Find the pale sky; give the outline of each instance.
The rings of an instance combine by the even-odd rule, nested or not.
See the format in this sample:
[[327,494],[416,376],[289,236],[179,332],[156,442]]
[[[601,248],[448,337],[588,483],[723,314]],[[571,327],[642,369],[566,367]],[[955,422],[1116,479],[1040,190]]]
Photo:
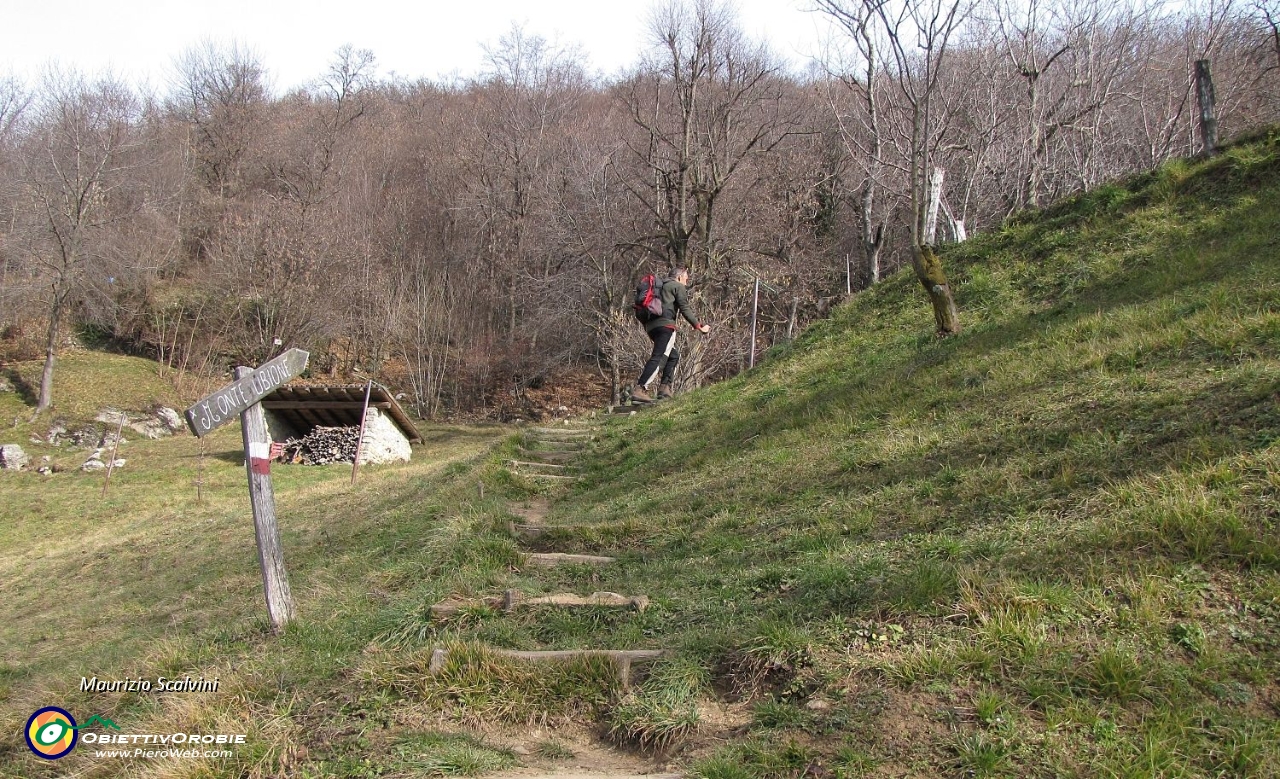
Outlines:
[[[108,69],[130,82],[166,90],[176,55],[206,39],[221,43],[239,42],[257,52],[280,93],[322,75],[337,49],[345,44],[374,51],[380,78],[393,74],[409,79],[475,75],[482,67],[482,43],[495,43],[515,22],[524,24],[525,31],[565,45],[576,44],[586,55],[591,69],[610,75],[636,61],[645,43],[644,25],[653,0],[373,0],[72,0],[0,0],[0,77],[9,72],[31,83],[49,61],[96,75]],[[753,37],[768,40],[775,51],[800,70],[816,52],[827,25],[818,15],[805,11],[807,0],[737,0],[740,26]]]

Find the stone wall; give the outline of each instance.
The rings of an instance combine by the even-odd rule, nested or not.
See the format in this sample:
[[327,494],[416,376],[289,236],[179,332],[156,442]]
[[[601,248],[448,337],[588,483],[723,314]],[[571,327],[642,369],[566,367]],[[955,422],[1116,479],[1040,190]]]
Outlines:
[[370,407],[368,413],[360,460],[360,464],[370,464],[409,461],[411,457],[411,445],[402,432],[389,417],[383,414],[379,409]]
[[301,437],[302,433],[289,424],[269,409],[264,409],[264,415],[269,439],[273,442],[282,442]]

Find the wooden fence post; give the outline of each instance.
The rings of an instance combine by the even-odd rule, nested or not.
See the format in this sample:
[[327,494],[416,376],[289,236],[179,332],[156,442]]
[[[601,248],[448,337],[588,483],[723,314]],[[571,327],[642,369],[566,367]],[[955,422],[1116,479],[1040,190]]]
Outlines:
[[114,463],[118,457],[119,445],[126,416],[125,412],[120,411],[120,418],[115,436],[112,453],[109,460],[101,496],[102,498],[106,498],[110,480],[114,467]]
[[751,314],[751,336],[749,362],[749,367],[753,368],[755,364],[758,314],[758,305],[760,285],[760,278],[757,276],[754,283],[754,290]]
[[367,385],[362,409],[361,420],[358,439],[354,458],[351,479],[351,484],[355,486],[362,451],[363,441],[366,432],[367,416],[371,394],[372,380],[370,379]]
[[1210,61],[1204,59],[1195,61],[1195,82],[1199,111],[1199,123],[1202,145],[1201,152],[1205,157],[1217,154],[1217,124],[1215,106],[1216,98],[1210,70]]

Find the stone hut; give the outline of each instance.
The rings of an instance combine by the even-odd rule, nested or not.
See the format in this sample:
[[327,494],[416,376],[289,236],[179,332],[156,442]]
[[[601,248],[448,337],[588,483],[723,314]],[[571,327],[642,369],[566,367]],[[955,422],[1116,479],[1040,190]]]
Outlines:
[[[284,385],[262,400],[270,439],[276,443],[305,436],[318,426],[359,428],[366,389],[365,384],[307,386],[309,385]],[[411,444],[421,442],[421,435],[407,414],[385,387],[374,383],[369,394],[369,405],[360,459],[361,464],[407,461],[411,458]]]

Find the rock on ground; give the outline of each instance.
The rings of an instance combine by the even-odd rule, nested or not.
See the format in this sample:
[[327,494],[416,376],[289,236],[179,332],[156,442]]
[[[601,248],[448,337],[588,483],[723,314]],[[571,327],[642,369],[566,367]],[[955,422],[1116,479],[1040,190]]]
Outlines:
[[175,410],[165,407],[158,407],[152,411],[145,413],[135,412],[131,414],[108,408],[100,411],[95,420],[110,427],[106,435],[111,436],[120,423],[122,414],[125,418],[124,426],[149,439],[157,439],[175,434],[185,427],[182,417]]
[[30,458],[19,445],[15,444],[0,446],[0,468],[12,471],[20,470],[29,463]]
[[175,410],[167,407],[159,407],[153,412],[156,418],[160,421],[174,434],[185,429],[185,423],[182,416]]

